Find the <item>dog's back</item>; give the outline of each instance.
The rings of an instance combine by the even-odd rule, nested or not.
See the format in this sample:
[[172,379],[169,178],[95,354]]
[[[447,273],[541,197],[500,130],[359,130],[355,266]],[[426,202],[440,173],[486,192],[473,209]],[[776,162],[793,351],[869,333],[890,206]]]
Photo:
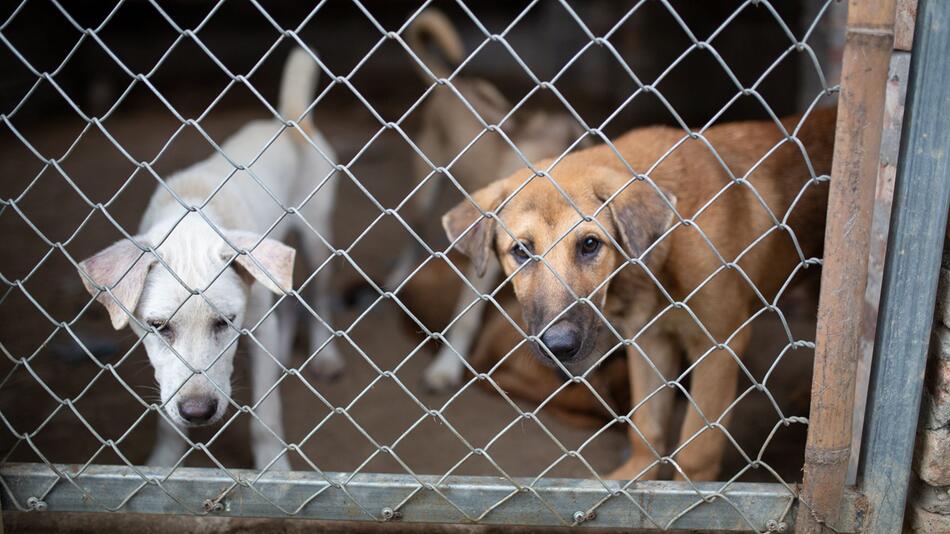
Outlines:
[[309,115],[309,105],[317,82],[318,68],[308,54],[296,48],[286,62],[281,84],[278,111],[283,118],[298,124],[301,131],[291,128],[286,129],[279,119],[252,120],[229,137],[206,159],[175,173],[161,185],[151,199],[141,223],[142,230],[148,229],[159,220],[184,213],[185,209],[168,190],[187,203],[202,205],[209,198],[208,206],[220,224],[227,228],[260,231],[265,230],[278,219],[283,210],[280,205],[289,205],[297,202],[318,184],[331,168],[317,149],[332,158],[334,153],[313,125]]
[[[703,146],[700,151],[706,154],[706,166],[717,170],[705,180],[697,180],[700,190],[680,212],[685,217],[700,213],[701,206],[711,203],[695,220],[726,261],[735,261],[754,285],[754,289],[744,280],[741,287],[749,289],[750,297],[758,300],[759,295],[771,301],[802,261],[820,257],[823,245],[828,188],[827,181],[818,179],[830,175],[834,141],[836,109],[828,108],[814,111],[799,127],[801,116],[786,117],[782,121],[789,138],[771,121],[739,122],[711,129],[706,137],[716,153]],[[699,250],[710,250],[704,239],[700,249],[697,231],[692,231],[689,246]],[[694,257],[696,252],[680,251]],[[731,172],[731,177],[723,167],[723,163]]]
[[781,121],[790,138],[783,140],[784,136],[772,120],[734,123],[711,129],[707,138],[736,178],[746,178],[749,184],[742,186],[750,211],[760,205],[760,197],[779,221],[784,222],[786,217],[805,258],[820,256],[823,243],[825,214],[827,206],[827,181],[808,182],[813,179],[830,175],[833,152],[836,116],[836,108],[821,108],[810,113],[803,122],[800,115],[785,117]]
[[[691,140],[681,128],[659,127],[638,128],[617,139],[614,144],[635,172],[647,174],[659,187],[675,195],[677,213],[694,227],[678,226],[668,238],[673,242],[667,266],[674,266],[664,284],[676,298],[685,297],[723,266],[723,260],[736,263],[766,299],[771,299],[784,283],[796,264],[821,255],[827,202],[827,181],[814,179],[830,174],[834,140],[835,108],[813,110],[802,124],[800,115],[781,119],[789,138],[771,120],[734,122],[713,127]],[[578,160],[585,165],[595,164],[626,169],[610,147],[599,146],[587,150],[588,155]],[[735,279],[734,283],[741,289],[750,289],[747,281]]]

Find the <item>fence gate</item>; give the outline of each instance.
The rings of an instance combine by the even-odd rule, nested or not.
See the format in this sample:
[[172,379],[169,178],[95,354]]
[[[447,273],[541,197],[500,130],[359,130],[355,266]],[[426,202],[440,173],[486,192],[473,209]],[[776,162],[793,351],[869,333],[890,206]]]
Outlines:
[[[723,1],[716,24],[696,17],[697,6],[668,0],[580,5],[566,0],[536,0],[507,8],[504,23],[473,2],[403,4],[369,1],[314,2],[302,20],[253,0],[242,8],[269,29],[269,40],[261,49],[215,22],[236,2],[210,2],[201,12],[165,6],[165,1],[119,1],[94,15],[73,2],[24,0],[2,7],[0,50],[11,81],[1,83],[3,178],[0,196],[0,491],[3,513],[103,512],[639,529],[834,532],[895,532],[901,528],[940,255],[948,207],[948,145],[942,119],[950,115],[945,51],[950,49],[950,4],[920,0],[877,332],[856,485],[846,481],[870,228],[884,117],[884,90],[895,35],[895,1],[851,2],[846,29],[830,20],[847,7],[832,0],[801,2],[799,7],[769,0]],[[667,301],[639,332],[620,332],[600,313],[611,346],[581,371],[558,363],[541,371],[558,379],[533,405],[515,395],[499,376],[539,339],[526,331],[502,293],[519,270],[486,286],[454,254],[462,239],[435,246],[410,215],[415,198],[437,182],[460,201],[477,201],[462,162],[491,140],[528,178],[508,196],[512,200],[533,181],[549,181],[554,195],[567,195],[550,176],[568,155],[591,145],[607,144],[618,158],[615,129],[648,120],[677,125],[677,141],[655,163],[640,169],[629,161],[627,186],[652,186],[655,170],[679,145],[701,143],[729,176],[693,213],[666,199],[673,226],[657,239],[685,230],[705,236],[703,212],[738,189],[759,202],[771,225],[736,255],[724,256],[710,238],[704,241],[721,264],[689,294],[677,296],[650,275]],[[135,231],[151,190],[174,192],[179,152],[189,164],[215,153],[227,168],[203,203],[169,194],[183,208],[164,238],[197,216],[236,251],[212,279],[224,278],[238,266],[276,287],[280,297],[257,318],[243,323],[222,312],[221,331],[232,338],[211,360],[195,365],[167,329],[172,320],[135,316],[135,301],[118,311],[134,330],[112,331],[95,297],[83,291],[80,261],[119,238],[135,245],[113,284],[94,284],[102,298],[117,295],[141,258],[173,271],[158,242],[143,243]],[[681,371],[662,373],[647,397],[622,406],[606,394],[599,376],[617,349],[630,359],[651,357],[640,336],[660,315],[682,311],[690,327],[709,337],[709,349]],[[799,250],[797,264],[776,294],[765,297],[743,270],[741,260],[773,233],[799,239],[788,222],[811,187],[830,189],[824,260]],[[289,136],[301,137],[309,111],[340,156],[309,137],[302,149],[326,171],[288,200],[254,172]],[[721,339],[708,330],[692,297],[725,270],[738,273],[759,297],[750,316],[732,333]],[[258,81],[291,47],[321,71],[321,83],[296,116],[281,116],[284,109]],[[735,171],[709,131],[735,114],[766,117],[781,133],[750,167]],[[241,243],[207,212],[230,181],[254,185],[256,200],[275,215],[255,239]],[[462,280],[459,315],[432,329],[407,296],[414,276],[442,264],[450,278]],[[669,449],[649,442],[633,421],[651,398],[672,390],[700,430]],[[438,94],[478,125],[445,162],[428,153],[418,117]],[[789,145],[805,160],[809,173],[793,203],[774,214],[757,188],[754,172]],[[493,48],[511,66],[503,76],[519,80],[526,91],[494,117],[466,90],[480,53]],[[436,6],[468,28],[469,48],[438,69],[412,39],[412,27]],[[456,346],[465,319],[486,308],[519,335],[512,347],[486,368],[476,368],[470,344]],[[171,399],[191,380],[206,380],[228,409],[219,424],[193,434],[169,415]],[[283,224],[303,228],[298,253],[321,258],[291,289],[255,255]],[[718,351],[739,369],[738,399],[720,413],[704,413],[690,386],[704,377],[694,370]],[[514,134],[538,98],[548,98],[572,125],[571,138],[540,164],[528,134]],[[670,62],[647,69],[629,54],[629,23],[659,16],[684,45]],[[366,75],[377,53],[398,54],[427,80],[396,114],[370,96],[397,90]],[[773,370],[803,354],[815,353],[809,417],[791,412],[774,395]],[[388,139],[421,161],[425,174],[394,198],[388,171],[369,179],[364,155]],[[750,71],[734,67],[735,48],[726,38],[746,16],[772,29],[777,54]],[[787,311],[786,289],[809,271],[822,270],[821,298],[816,330],[803,334]],[[398,254],[361,250],[382,225],[391,224],[424,252],[395,284],[379,282]],[[830,174],[813,161],[796,127],[837,103],[836,144]],[[715,433],[735,460],[715,481],[692,480],[682,451]],[[253,151],[223,141],[246,117],[225,115],[237,91],[254,103],[273,128]],[[167,38],[149,64],[113,42],[114,29],[131,21],[152,21]],[[410,372],[438,345],[465,374],[447,395],[418,387],[423,378]],[[334,22],[320,16],[348,8],[365,28],[366,42],[331,43],[343,49],[331,52],[308,41],[313,21],[330,33]],[[321,279],[344,272],[363,283],[354,300],[363,308],[338,322],[339,308],[309,296]],[[693,96],[680,99],[675,82],[699,57],[728,82],[727,98],[709,111],[703,86],[688,88]],[[598,424],[566,437],[551,408],[567,390],[580,392],[594,403]],[[254,362],[254,376],[273,376],[248,396],[212,371],[240,343]],[[763,317],[781,326],[771,330],[771,348],[763,375],[729,346]],[[344,198],[359,198],[372,216],[332,234],[307,205],[332,194],[334,213],[351,209]],[[158,347],[188,371],[170,395],[149,389],[153,366],[144,361],[144,347]],[[269,344],[269,321],[313,323],[312,348],[289,360],[290,346]],[[223,77],[223,87],[193,115],[198,92],[188,98],[165,88],[177,77]],[[607,476],[629,451],[627,432],[644,440],[653,460],[638,475],[615,481]],[[767,406],[769,424],[754,449],[746,449],[736,429],[753,422],[736,415],[745,401]],[[777,467],[772,450],[798,428],[808,447],[786,454],[804,460],[804,482]],[[575,207],[578,221],[545,249],[519,251],[556,272],[552,249],[582,222],[596,221],[622,191],[615,191],[594,214]],[[774,75],[792,64],[802,82],[796,101],[775,106],[769,88]],[[446,467],[423,463],[417,453],[436,430],[458,450]],[[186,274],[175,272],[185,299],[170,316],[206,304],[218,309],[208,286],[192,287]],[[565,86],[613,91],[611,109],[597,117]],[[517,459],[520,435],[539,435],[548,453],[536,469]],[[156,438],[183,443],[161,467],[145,466],[145,453]],[[345,356],[342,383],[314,378],[333,348]],[[381,321],[407,317],[417,339],[406,349],[386,337],[396,331]],[[621,74],[607,82],[578,67],[596,53]],[[283,418],[307,424],[273,424],[273,399],[295,387],[293,400],[283,400]],[[480,206],[477,221],[492,220],[515,238],[498,206]],[[594,294],[618,276],[612,274],[568,305],[594,309]],[[650,272],[643,255],[630,255],[614,240],[622,265]],[[656,114],[624,125],[619,117],[648,102]],[[351,453],[353,464],[342,470],[320,443],[335,443],[337,453]],[[363,116],[365,136],[336,128],[328,117],[341,117],[341,126]],[[176,70],[176,60],[205,59],[210,72]],[[153,101],[152,115],[125,111],[136,98]],[[845,40],[839,85],[833,44]],[[790,129],[779,118],[797,105],[801,115]],[[256,55],[247,68],[234,68],[234,54]],[[231,453],[235,441],[244,450],[264,442],[272,446],[251,453]],[[36,108],[62,106],[56,123]],[[330,60],[335,54],[355,58],[344,70]],[[375,398],[384,389],[408,408]],[[494,405],[467,400],[472,395],[492,395]],[[343,97],[355,106],[344,112],[332,109]],[[655,469],[676,481],[646,480]],[[86,80],[72,69],[93,65]],[[752,36],[740,53],[755,55]],[[409,16],[388,17],[395,4]],[[159,138],[149,149],[135,139]],[[452,53],[461,43],[436,43]]]

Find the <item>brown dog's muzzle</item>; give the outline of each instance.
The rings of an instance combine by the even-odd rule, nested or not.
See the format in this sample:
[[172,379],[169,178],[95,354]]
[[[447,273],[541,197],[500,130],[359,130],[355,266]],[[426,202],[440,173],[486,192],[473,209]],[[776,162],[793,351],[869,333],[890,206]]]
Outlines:
[[575,325],[568,321],[559,321],[550,327],[541,335],[540,339],[554,357],[563,362],[571,361],[581,348],[582,340],[582,335],[580,329]]
[[535,354],[544,361],[549,361],[552,356],[562,363],[569,364],[582,360],[591,352],[596,334],[596,316],[592,310],[581,304],[577,304],[565,313],[561,314],[566,306],[561,306],[549,313],[545,313],[541,307],[532,307],[524,309],[530,333],[538,336],[539,342],[532,344]]

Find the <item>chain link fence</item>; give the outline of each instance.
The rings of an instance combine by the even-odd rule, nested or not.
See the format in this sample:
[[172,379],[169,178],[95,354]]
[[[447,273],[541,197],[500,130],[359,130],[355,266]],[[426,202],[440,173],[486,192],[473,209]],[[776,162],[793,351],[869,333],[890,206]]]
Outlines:
[[[808,420],[773,395],[774,373],[797,352],[814,349],[813,328],[802,333],[786,310],[793,285],[822,264],[803,242],[820,242],[821,235],[797,235],[791,221],[801,215],[803,200],[829,180],[830,153],[815,160],[800,136],[803,127],[835,103],[836,87],[812,38],[838,4],[832,0],[811,2],[801,20],[791,22],[769,0],[740,1],[709,34],[694,31],[675,2],[633,2],[600,32],[569,1],[554,2],[561,21],[585,41],[549,77],[538,75],[509,36],[536,12],[533,1],[498,29],[489,29],[471,5],[458,0],[451,8],[477,34],[477,47],[413,42],[413,28],[437,15],[427,1],[394,26],[379,21],[372,2],[348,2],[376,34],[351,70],[335,70],[301,34],[328,2],[317,2],[299,24],[288,25],[255,0],[252,12],[272,28],[274,39],[248,69],[236,70],[202,39],[223,0],[193,24],[184,24],[157,1],[145,2],[174,36],[151,70],[132,69],[103,34],[127,2],[119,2],[95,24],[73,14],[73,5],[53,0],[50,4],[78,39],[53,68],[38,67],[25,46],[9,36],[20,16],[37,2],[25,0],[8,10],[0,27],[2,45],[33,82],[0,116],[8,145],[32,158],[32,166],[10,167],[0,209],[18,267],[0,272],[6,323],[0,346],[5,360],[0,381],[4,507],[20,510],[96,510],[343,519],[782,531],[796,502],[796,480],[766,458],[771,447]],[[695,127],[676,109],[663,82],[689,57],[710,58],[730,82],[732,95]],[[625,25],[648,9],[661,11],[689,43],[656,77],[640,77],[622,51]],[[594,50],[617,65],[631,88],[616,108],[594,123],[561,86],[571,69]],[[189,45],[227,78],[203,112],[191,117],[155,80],[177,47]],[[427,87],[396,115],[383,111],[360,83],[361,68],[383,47],[393,47],[420,71]],[[617,159],[627,178],[589,211],[569,193],[557,170],[570,155],[595,144]],[[717,48],[722,34],[751,10],[767,19],[784,44],[751,78],[738,74]],[[649,99],[677,129],[658,157],[648,163],[627,161],[612,132],[626,108]],[[727,178],[689,212],[654,179],[656,170],[687,145],[697,149]],[[604,220],[626,191],[657,192],[671,221],[647,247],[633,252]],[[97,114],[58,80],[90,48],[106,55],[125,80],[114,101]],[[571,213],[544,248],[528,248],[506,208],[539,183]],[[592,226],[621,261],[582,294],[556,252],[578,228]],[[542,338],[552,325],[580,308],[592,314],[607,340],[583,367],[564,363]],[[722,153],[716,128],[739,102],[753,102],[775,140],[738,167],[736,153]],[[688,290],[669,287],[649,255],[685,232],[716,265]],[[507,291],[530,268],[550,271],[550,290],[570,294],[570,301],[531,332]],[[635,268],[662,300],[632,331],[619,325],[597,300]],[[495,266],[484,275],[454,252],[489,219],[526,259],[505,275]],[[409,149],[420,178],[398,196],[360,171],[366,153],[385,139]],[[665,370],[644,340],[649,329],[675,313],[705,348],[680,367]],[[753,296],[748,315],[727,330],[711,326],[698,296],[725,278]],[[20,118],[38,93],[51,90],[81,122],[60,127],[72,141],[59,148]],[[483,48],[501,49],[530,88],[511,104],[491,84],[466,74]],[[696,426],[669,447],[653,441],[637,424],[662,396],[678,398],[681,413]],[[803,113],[785,120],[761,89],[788,62],[804,66],[814,84],[798,91]],[[101,173],[130,172],[114,190],[76,176],[73,151],[90,137],[123,160]],[[726,248],[703,216],[737,195],[749,200],[732,222],[768,221],[750,241]],[[414,281],[436,265],[462,288],[457,299],[434,293],[428,302],[452,313],[432,329],[425,306],[406,299]],[[332,94],[342,91],[356,99],[369,132],[339,158],[334,134]],[[619,402],[605,393],[602,377],[617,354],[625,352],[630,366],[654,375],[642,397]],[[553,365],[531,371],[556,381],[528,404],[500,374],[523,360],[532,345]],[[737,392],[717,411],[696,395],[702,369],[717,357],[734,367]],[[777,206],[755,175],[789,150],[797,159],[796,191],[789,204]],[[794,249],[793,265],[770,291],[756,286],[758,246],[779,239]],[[342,424],[367,453],[345,469],[327,469],[332,451],[313,447]],[[445,468],[414,460],[412,447],[434,427],[460,451]],[[596,424],[567,437],[551,406],[572,407],[571,393],[582,395],[599,415]],[[529,473],[505,459],[528,425],[551,452]],[[450,242],[439,242],[443,210],[432,207],[447,194],[478,212]],[[753,421],[730,420],[743,402],[763,406],[769,422],[753,450],[741,445],[734,430]],[[472,356],[491,313],[514,342],[483,367]],[[152,96],[164,116],[155,125],[123,122],[118,111],[135,90]],[[238,89],[265,112],[238,132],[246,117],[231,117],[226,128],[209,121]],[[479,418],[452,414],[475,391],[493,396],[497,420],[476,433]],[[332,230],[355,197],[372,214],[343,246]],[[363,286],[348,325],[335,321],[343,290],[332,281],[344,272]],[[735,456],[734,469],[698,469],[682,459],[708,446]],[[386,314],[408,319],[416,336],[406,351],[384,340],[393,329],[375,324]],[[412,243],[407,247],[369,248],[377,263],[367,268],[365,243],[387,223]],[[279,103],[258,86],[258,72],[283,61],[290,50]],[[751,370],[745,351],[752,327],[768,318],[774,326],[767,344],[751,344],[764,366]],[[518,170],[525,177],[490,206],[475,191]],[[38,197],[71,228],[51,231],[31,214]],[[608,477],[632,448],[649,459],[618,481]],[[129,142],[152,127],[163,134],[148,158]],[[95,447],[82,461],[69,461],[70,440],[93,436]],[[428,112],[464,132],[460,140],[428,135],[448,127],[417,119]],[[154,193],[147,209],[129,208],[129,194],[147,182]],[[115,398],[135,413],[118,417],[124,429],[103,431]],[[234,364],[248,353],[251,396],[240,390]],[[60,213],[51,189],[54,179],[58,191],[83,207],[79,214]],[[168,155],[185,142],[196,165],[172,167]],[[398,393],[404,408],[373,399],[383,387]],[[546,115],[528,108],[541,94],[558,106]],[[296,326],[305,326],[310,344],[297,359]],[[452,40],[447,19],[436,20],[433,38]],[[236,440],[252,452],[236,455],[220,449]],[[31,346],[15,338],[19,329],[40,334]],[[292,433],[284,422],[298,412],[306,416]],[[152,372],[160,383],[157,391],[142,390]],[[65,418],[82,437],[56,430]],[[68,370],[80,364],[94,371],[88,376]],[[101,302],[118,332],[106,328]],[[381,163],[391,174],[409,166]],[[426,353],[440,350],[431,368]],[[158,442],[147,460],[140,451]],[[300,393],[280,401],[288,387]]]

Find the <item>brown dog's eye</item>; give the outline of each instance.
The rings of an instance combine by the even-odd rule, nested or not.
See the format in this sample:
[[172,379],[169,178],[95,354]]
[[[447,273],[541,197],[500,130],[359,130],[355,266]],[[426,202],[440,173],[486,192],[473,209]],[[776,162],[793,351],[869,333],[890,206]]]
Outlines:
[[509,251],[512,256],[518,264],[522,264],[530,259],[529,250],[529,245],[525,243],[515,243]]
[[602,243],[599,239],[593,236],[587,236],[581,241],[579,249],[582,256],[590,257],[596,254],[600,248]]

